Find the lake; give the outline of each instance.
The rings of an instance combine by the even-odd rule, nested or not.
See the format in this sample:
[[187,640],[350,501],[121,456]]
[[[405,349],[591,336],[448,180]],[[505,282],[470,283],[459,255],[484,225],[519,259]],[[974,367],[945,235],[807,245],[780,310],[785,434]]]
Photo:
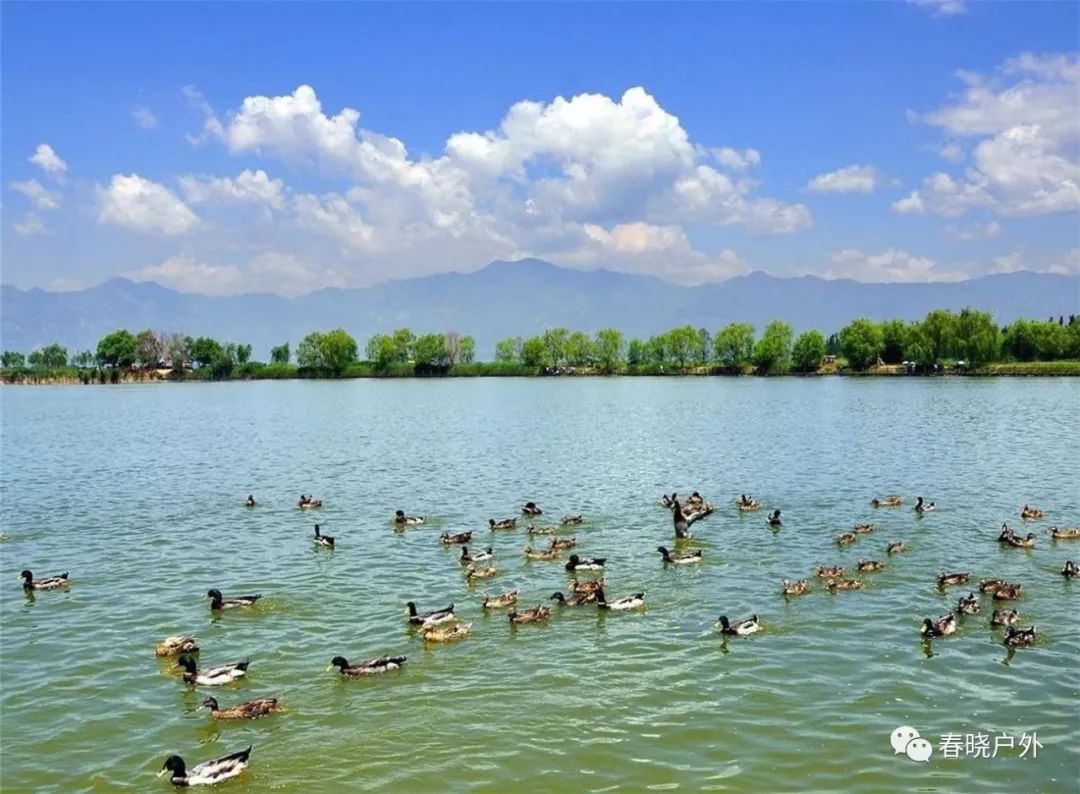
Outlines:
[[[222,787],[231,792],[393,791],[809,791],[1076,792],[1080,763],[1080,632],[1076,621],[1080,584],[1059,575],[1065,559],[1080,559],[1080,541],[1051,541],[1048,526],[1080,526],[1080,379],[531,379],[276,382],[3,388],[0,692],[4,792],[169,790],[154,776],[172,752],[194,763],[254,744],[250,772]],[[645,591],[643,613],[600,613],[594,607],[566,608],[545,624],[509,627],[504,610],[483,614],[480,594],[518,587],[525,607],[568,587],[561,563],[524,560],[525,530],[490,533],[486,521],[517,515],[527,499],[545,508],[540,523],[581,512],[586,523],[572,529],[582,554],[606,557],[608,597]],[[1022,583],[1021,625],[1038,625],[1038,643],[1009,654],[989,622],[989,595],[953,636],[924,645],[918,630],[991,575]],[[181,632],[198,636],[203,667],[251,657],[250,676],[233,686],[186,689],[171,662],[154,658],[155,642]],[[705,564],[664,569],[655,547],[673,544],[671,518],[658,499],[670,490],[701,492],[718,510],[692,528]],[[864,576],[865,590],[827,594],[816,579],[811,595],[785,600],[780,580],[808,577],[817,565],[854,565],[863,558],[886,560],[886,570]],[[429,610],[453,602],[473,633],[458,644],[426,645],[405,624],[405,601]],[[470,588],[440,533],[475,530],[475,548],[494,546],[499,576]],[[255,721],[214,723],[198,706],[207,693],[227,704],[263,695],[282,695],[289,712]],[[336,654],[357,661],[383,653],[408,655],[402,671],[363,680],[343,680],[325,668]],[[915,727],[935,748],[928,764],[893,754],[889,734],[901,725]],[[211,616],[204,594],[210,588],[265,596],[251,611]],[[23,567],[40,576],[71,571],[71,589],[24,596],[16,578]],[[783,511],[783,529],[771,532],[760,513],[739,514],[733,500],[743,491]],[[754,637],[724,639],[713,623],[756,613],[766,630]],[[995,543],[1002,521],[1039,538],[1030,552]],[[972,585],[939,591],[935,576],[943,570],[971,571]],[[427,524],[396,533],[390,517],[396,508],[428,516]],[[965,734],[983,734],[1000,750],[990,759],[962,746]],[[878,529],[841,549],[835,536],[863,521]],[[1046,520],[1024,524],[1017,513],[1025,502],[1046,509]],[[312,545],[313,523],[338,540],[333,552]],[[902,493],[904,507],[874,510],[872,496]],[[918,519],[911,507],[918,494],[937,502],[938,511]],[[326,500],[320,512],[296,509],[300,492]],[[890,540],[904,540],[907,553],[885,556]],[[947,734],[960,736],[958,758],[946,752]],[[1025,733],[1041,745],[1021,756]]]

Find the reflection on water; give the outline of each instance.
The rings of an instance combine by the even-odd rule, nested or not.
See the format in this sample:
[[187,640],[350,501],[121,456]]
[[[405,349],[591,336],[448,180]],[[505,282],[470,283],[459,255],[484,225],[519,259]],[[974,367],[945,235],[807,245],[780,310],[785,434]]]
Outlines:
[[[1080,524],[1080,491],[1073,449],[1080,425],[1080,382],[1073,380],[638,379],[274,383],[2,389],[3,522],[0,662],[4,791],[147,791],[166,756],[176,751],[191,763],[254,744],[251,771],[228,790],[508,791],[701,790],[739,791],[1075,791],[1078,756],[1076,586],[1058,573],[1080,543],[1050,542],[1047,526]],[[485,615],[480,595],[520,587],[522,609],[568,589],[570,578],[558,562],[525,561],[525,530],[488,532],[487,519],[514,515],[530,499],[552,516],[583,512],[586,522],[571,529],[581,555],[606,557],[609,596],[646,591],[645,612],[605,614],[592,607],[558,609],[547,624],[510,626],[503,612]],[[1034,648],[1006,649],[990,624],[991,598],[950,637],[923,643],[919,624],[956,606],[935,578],[948,569],[1023,583],[1020,625],[1039,625]],[[249,676],[212,692],[224,704],[280,694],[289,712],[254,721],[214,724],[171,662],[153,658],[154,644],[175,633],[199,638],[201,667],[251,657]],[[914,725],[933,742],[945,732],[1038,732],[1039,758],[933,759],[925,765],[894,757],[888,735],[898,725]],[[655,548],[673,540],[670,516],[657,500],[672,490],[700,491],[720,509],[693,527],[703,564],[664,567]],[[427,611],[452,601],[473,630],[463,642],[432,646],[404,621],[408,599]],[[469,531],[476,549],[494,547],[499,575],[470,588],[442,534]],[[1022,553],[995,543],[997,528],[1026,502],[1046,509],[1034,550]],[[384,653],[408,655],[402,671],[358,681],[325,670],[333,655],[358,660]],[[815,567],[842,564],[851,576],[860,558],[886,561],[861,590],[828,595]],[[70,569],[73,585],[66,591],[19,595],[17,574],[25,566],[41,577]],[[262,592],[258,607],[212,616],[203,595],[213,586],[229,595]],[[754,637],[725,638],[712,626],[718,615],[755,614],[766,628]],[[795,599],[779,594],[782,579],[810,578],[812,593]],[[398,507],[429,520],[399,533],[390,518]],[[864,521],[878,528],[839,548],[835,536]],[[906,497],[902,508],[873,510],[869,498],[896,492]],[[739,514],[732,499],[745,491],[763,503],[760,513]],[[938,511],[918,518],[910,507],[918,494],[937,503]],[[337,542],[332,553],[312,544],[314,522]],[[295,508],[301,491],[326,500],[319,512]],[[764,517],[780,506],[784,527],[771,532]],[[893,540],[904,540],[906,554],[884,553]]]

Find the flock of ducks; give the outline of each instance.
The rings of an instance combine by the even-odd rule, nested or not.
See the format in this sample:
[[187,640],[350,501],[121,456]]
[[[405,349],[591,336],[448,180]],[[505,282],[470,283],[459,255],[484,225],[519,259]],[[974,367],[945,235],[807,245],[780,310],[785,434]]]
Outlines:
[[[572,578],[565,593],[557,589],[548,599],[554,607],[543,604],[518,609],[519,592],[516,588],[496,595],[483,593],[480,604],[483,611],[504,610],[510,626],[547,622],[555,609],[595,606],[598,611],[639,611],[645,608],[644,591],[609,599],[605,591],[605,559],[572,552],[566,557],[563,568]],[[246,677],[250,660],[200,669],[194,657],[201,650],[194,636],[173,636],[162,641],[154,648],[158,657],[174,657],[185,684],[192,687],[218,687]],[[252,747],[188,767],[182,757],[172,754],[160,770],[175,786],[212,785],[240,775],[248,766]],[[452,604],[422,613],[411,600],[406,604],[407,622],[426,643],[449,643],[468,637],[473,623],[460,621]],[[526,560],[563,561],[563,554],[577,546],[578,538],[556,536],[559,531],[585,523],[582,515],[569,515],[553,526],[526,525],[528,537],[551,537],[548,548],[524,547]],[[442,545],[461,545],[458,557],[467,584],[496,575],[494,547],[469,552],[473,531],[440,535]],[[663,496],[660,503],[671,512],[677,542],[691,539],[690,526],[716,511],[696,490],[684,503],[676,493]],[[261,697],[223,708],[216,698],[207,696],[201,704],[214,720],[251,720],[285,711],[278,697]],[[955,635],[964,617],[982,612],[975,591],[959,599],[955,609],[937,618],[924,618],[920,631],[926,642]],[[333,656],[327,669],[349,679],[398,671],[408,659],[405,655],[383,655],[352,664],[344,656]],[[1017,609],[994,608],[989,625],[1004,629],[1003,644],[1011,650],[1035,644],[1036,626],[1020,627]],[[849,576],[843,566],[819,566],[815,572],[829,593],[862,589],[863,581]],[[746,637],[764,630],[756,614],[735,621],[723,614],[715,621],[721,636]],[[1021,598],[1022,585],[986,577],[979,582],[980,594],[990,596],[996,604]],[[252,608],[263,597],[259,594],[226,597],[215,587],[207,592],[212,612]],[[20,573],[23,589],[29,593],[70,587],[69,573],[36,579],[28,568]],[[696,565],[704,560],[704,549],[694,548],[673,552],[665,546],[656,547],[664,566]],[[1004,545],[1031,549],[1037,538],[1033,532],[1021,538],[1005,523],[997,539]],[[810,580],[783,580],[779,593],[788,598],[811,593]],[[839,545],[846,546],[875,531],[874,524],[859,524],[836,538]],[[939,590],[969,583],[970,572],[941,573],[936,580]],[[407,515],[400,508],[393,518],[396,529],[425,524],[425,517]],[[516,530],[518,517],[487,521],[490,532]],[[1049,529],[1053,540],[1080,539],[1080,528],[1062,529],[1055,526]],[[856,569],[861,575],[881,571],[886,566],[881,560],[859,560]],[[743,494],[735,501],[739,512],[754,512],[762,507],[752,496]],[[894,508],[904,504],[900,495],[872,499],[873,508]],[[318,547],[335,550],[335,538],[323,534],[316,523],[313,540]],[[1042,520],[1043,510],[1025,505],[1020,512],[1023,521]],[[523,504],[522,515],[538,519],[544,512],[534,501]],[[1060,573],[1069,580],[1080,574],[1080,566],[1069,559]],[[323,502],[301,494],[298,509],[319,509]],[[774,531],[782,526],[781,510],[773,509],[765,522]],[[890,541],[884,549],[889,556],[907,551],[903,541]],[[937,508],[919,497],[914,509],[920,516]],[[259,503],[249,494],[245,506],[254,507]],[[578,579],[579,573],[595,576]]]

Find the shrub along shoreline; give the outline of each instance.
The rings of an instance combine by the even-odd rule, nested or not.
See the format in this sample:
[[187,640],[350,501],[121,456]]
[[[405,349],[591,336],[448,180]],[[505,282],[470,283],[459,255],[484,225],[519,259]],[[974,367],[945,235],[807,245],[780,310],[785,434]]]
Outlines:
[[603,328],[592,335],[559,327],[529,338],[511,337],[496,343],[494,361],[476,362],[474,338],[453,331],[415,335],[407,328],[369,338],[361,361],[357,341],[343,328],[308,334],[298,346],[294,357],[288,343],[272,348],[269,364],[251,360],[252,346],[168,332],[118,330],[101,338],[95,350],[68,355],[66,348],[54,343],[28,354],[5,350],[0,361],[0,381],[7,383],[124,383],[129,382],[331,378],[457,377],[787,375],[854,375],[877,376],[954,374],[996,376],[1080,375],[1080,316],[1034,321],[1020,319],[1000,329],[988,313],[965,309],[958,313],[934,309],[921,322],[855,320],[829,337],[814,329],[795,336],[789,323],[770,321],[758,339],[753,324],[734,322],[711,334],[706,328],[678,327],[646,339],[626,339],[618,329]]

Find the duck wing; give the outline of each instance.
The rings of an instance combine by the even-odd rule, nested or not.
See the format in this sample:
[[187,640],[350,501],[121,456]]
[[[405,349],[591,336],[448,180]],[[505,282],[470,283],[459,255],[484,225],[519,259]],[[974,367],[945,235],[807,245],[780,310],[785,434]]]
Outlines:
[[252,749],[251,745],[244,750],[201,763],[190,770],[187,776],[190,783],[196,784],[203,783],[211,784],[238,774],[246,768]]

